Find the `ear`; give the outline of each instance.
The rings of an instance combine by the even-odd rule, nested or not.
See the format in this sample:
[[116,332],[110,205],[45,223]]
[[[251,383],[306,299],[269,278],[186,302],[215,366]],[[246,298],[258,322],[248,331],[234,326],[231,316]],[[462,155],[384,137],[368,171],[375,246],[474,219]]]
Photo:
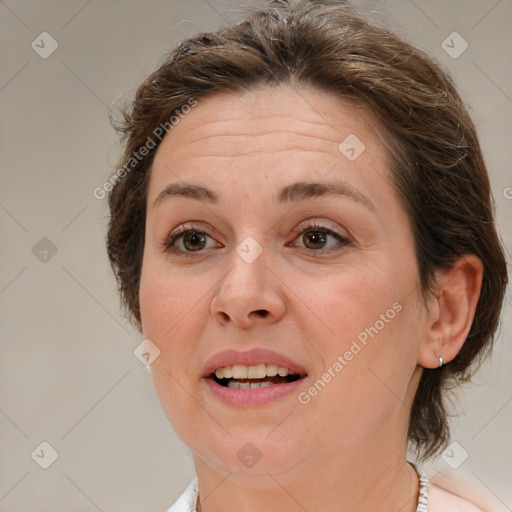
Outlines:
[[426,368],[435,368],[440,366],[439,358],[443,358],[443,363],[447,363],[454,359],[464,344],[472,324],[482,285],[483,269],[483,262],[476,255],[465,255],[458,259],[450,269],[439,270],[436,274],[436,296],[428,301],[428,329],[419,353],[418,364]]

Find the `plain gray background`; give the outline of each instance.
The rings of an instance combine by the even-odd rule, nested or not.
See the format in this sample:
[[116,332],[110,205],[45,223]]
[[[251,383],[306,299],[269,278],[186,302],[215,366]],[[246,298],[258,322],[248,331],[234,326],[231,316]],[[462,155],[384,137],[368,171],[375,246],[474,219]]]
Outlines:
[[[132,353],[143,338],[122,318],[104,247],[105,228],[108,220],[106,202],[95,199],[93,189],[106,183],[121,151],[107,117],[112,101],[132,97],[138,84],[153,70],[164,51],[196,31],[215,28],[234,18],[229,11],[242,2],[214,0],[131,1],[68,0],[64,1],[6,0],[0,3],[0,35],[2,46],[0,89],[1,171],[0,210],[2,263],[0,271],[1,358],[0,364],[0,508],[1,512],[162,511],[171,505],[194,474],[191,456],[174,434],[158,404],[149,373]],[[479,129],[495,195],[499,228],[507,248],[512,244],[511,114],[512,110],[511,0],[451,1],[391,0],[385,3],[353,1],[434,57],[452,73]],[[512,422],[511,347],[512,317],[508,304],[494,353],[472,382],[458,394],[459,419],[453,421],[451,450],[435,461],[436,472],[460,464],[454,473],[466,475],[486,486],[504,510],[512,510],[512,450],[509,426]],[[36,449],[45,440],[59,454],[55,462],[45,470],[36,463],[51,455],[47,447]],[[50,50],[52,41],[41,32],[48,32],[59,46],[47,59],[39,55]],[[455,54],[467,43],[469,47],[455,59],[442,46],[445,39]]]

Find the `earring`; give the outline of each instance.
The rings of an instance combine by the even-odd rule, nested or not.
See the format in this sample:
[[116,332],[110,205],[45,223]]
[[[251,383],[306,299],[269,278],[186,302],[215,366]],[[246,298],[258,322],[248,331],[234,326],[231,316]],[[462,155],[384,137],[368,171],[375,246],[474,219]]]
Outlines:
[[441,368],[443,366],[444,362],[443,358],[441,357],[437,358],[439,359],[439,368]]

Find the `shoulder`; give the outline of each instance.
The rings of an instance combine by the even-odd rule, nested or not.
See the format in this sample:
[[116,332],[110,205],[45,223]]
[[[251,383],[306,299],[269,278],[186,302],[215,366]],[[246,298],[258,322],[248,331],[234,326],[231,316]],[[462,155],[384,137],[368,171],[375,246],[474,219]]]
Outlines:
[[465,498],[454,493],[442,487],[432,484],[431,485],[429,491],[429,512],[486,512],[475,504]]
[[499,497],[480,481],[474,478],[468,473],[461,473],[447,472],[430,467],[429,469],[430,477],[429,500],[428,512],[505,512],[510,510]]

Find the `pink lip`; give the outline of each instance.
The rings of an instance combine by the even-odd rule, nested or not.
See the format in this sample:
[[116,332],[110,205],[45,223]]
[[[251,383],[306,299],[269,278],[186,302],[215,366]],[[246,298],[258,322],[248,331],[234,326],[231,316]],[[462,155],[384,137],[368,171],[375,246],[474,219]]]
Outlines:
[[215,370],[222,367],[238,364],[248,366],[252,366],[260,364],[274,364],[281,367],[284,367],[296,374],[302,375],[306,374],[305,369],[295,362],[287,357],[270,350],[264,349],[253,349],[243,352],[230,349],[218,353],[208,360],[202,372],[202,377],[210,377]]
[[229,405],[242,407],[264,405],[268,403],[297,391],[297,388],[303,385],[303,378],[291,382],[255,389],[232,389],[218,384],[211,376],[216,369],[237,364],[248,366],[260,364],[272,364],[289,369],[291,371],[304,377],[306,373],[305,369],[297,363],[282,355],[266,349],[254,349],[243,352],[239,352],[235,350],[227,350],[214,355],[206,364],[202,374],[204,382],[212,393],[221,401]]
[[211,378],[201,379],[208,387],[215,397],[227,405],[242,407],[265,405],[280,398],[293,393],[297,395],[299,387],[303,385],[302,379],[287,383],[279,384],[263,388],[240,390],[242,389],[232,389],[221,385]]

